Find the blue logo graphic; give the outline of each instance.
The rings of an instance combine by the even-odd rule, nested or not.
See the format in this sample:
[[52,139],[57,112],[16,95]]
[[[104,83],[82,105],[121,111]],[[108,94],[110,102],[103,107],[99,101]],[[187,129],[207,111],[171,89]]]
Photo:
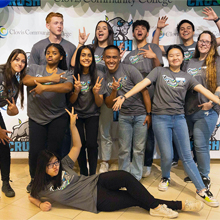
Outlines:
[[0,8],[4,8],[5,7],[9,4],[11,0],[0,0]]
[[0,38],[5,38],[8,34],[8,30],[2,26],[0,26]]
[[[160,32],[159,41],[164,37],[164,33],[162,31]],[[152,38],[154,35],[156,30],[154,30],[153,34],[152,32]]]

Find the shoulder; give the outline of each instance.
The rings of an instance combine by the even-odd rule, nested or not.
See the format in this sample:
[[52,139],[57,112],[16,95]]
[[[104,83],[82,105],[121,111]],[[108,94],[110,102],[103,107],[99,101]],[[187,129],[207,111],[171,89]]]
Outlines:
[[149,45],[150,46],[152,50],[156,50],[159,49],[160,51],[160,47],[156,44],[152,43],[149,43],[145,46]]
[[[50,43],[48,39],[49,38],[45,38],[45,39],[39,41],[32,46],[36,48],[37,47],[41,47],[49,44]],[[45,48],[44,47],[44,49],[45,49]]]
[[63,46],[67,46],[71,48],[74,48],[75,50],[76,46],[74,44],[67,40],[62,38],[62,40],[60,44]]

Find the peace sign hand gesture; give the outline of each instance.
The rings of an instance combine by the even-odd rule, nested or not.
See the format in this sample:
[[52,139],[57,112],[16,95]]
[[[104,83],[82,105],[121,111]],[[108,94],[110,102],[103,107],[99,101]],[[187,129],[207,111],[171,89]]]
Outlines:
[[117,90],[120,85],[121,78],[120,77],[118,81],[117,82],[113,76],[113,82],[111,87],[113,91],[114,90],[117,91]]
[[162,16],[161,18],[159,17],[158,19],[157,28],[162,29],[167,26],[170,24],[166,24],[166,22],[168,19],[168,17],[166,16]]
[[102,77],[99,82],[99,77],[99,75],[98,78],[97,78],[95,86],[93,88],[93,93],[94,95],[99,93],[99,92],[101,88],[101,83],[103,80],[103,79]]
[[57,74],[57,67],[53,72],[51,76],[50,77],[50,82],[59,83],[61,79],[68,80],[66,79],[68,78],[61,76],[66,73],[64,72],[63,72],[59,74]]
[[79,94],[81,90],[82,86],[80,80],[80,74],[78,74],[78,79],[75,79],[77,78],[73,75],[72,75],[74,79],[74,90],[75,88],[74,93]]
[[80,28],[79,31],[79,44],[84,45],[84,44],[87,40],[90,34],[89,32],[86,36],[85,26],[84,28],[83,26],[83,33],[80,32]]
[[7,113],[8,115],[13,116],[18,114],[19,112],[17,106],[16,106],[14,98],[12,96],[12,104],[7,98],[6,101],[8,102]]
[[144,52],[142,52],[137,54],[138,55],[143,55],[144,58],[148,58],[151,59],[156,58],[156,55],[151,48],[150,45],[148,45],[149,49],[150,50],[142,49],[138,49]]
[[33,96],[35,97],[37,93],[38,95],[39,93],[39,95],[43,93],[44,91],[44,85],[43,85],[35,80],[34,81],[36,85],[36,87],[30,91],[30,93],[34,92],[34,95]]

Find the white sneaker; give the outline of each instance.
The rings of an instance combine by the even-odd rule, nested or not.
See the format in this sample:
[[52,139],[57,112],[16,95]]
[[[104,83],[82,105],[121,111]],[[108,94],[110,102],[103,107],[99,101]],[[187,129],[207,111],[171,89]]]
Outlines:
[[197,199],[204,202],[205,203],[209,206],[213,207],[217,207],[219,206],[219,202],[218,201],[209,190],[205,190],[207,191],[197,192],[196,195],[196,199]]
[[203,209],[204,205],[204,203],[200,201],[196,200],[197,201],[190,201],[186,200],[185,202],[185,206],[183,210],[183,211],[187,211],[198,212],[202,209]]
[[148,177],[150,175],[151,171],[151,167],[147,166],[144,166],[143,169],[142,177]]
[[99,173],[101,173],[108,172],[109,168],[109,164],[106,162],[101,162],[100,165]]
[[158,190],[162,191],[166,191],[167,190],[170,183],[170,179],[163,177],[163,179],[162,177],[158,187]]
[[164,204],[162,205],[157,209],[150,209],[150,215],[154,216],[163,217],[170,218],[174,218],[178,217],[178,212],[172,210],[172,209],[166,207],[168,206]]

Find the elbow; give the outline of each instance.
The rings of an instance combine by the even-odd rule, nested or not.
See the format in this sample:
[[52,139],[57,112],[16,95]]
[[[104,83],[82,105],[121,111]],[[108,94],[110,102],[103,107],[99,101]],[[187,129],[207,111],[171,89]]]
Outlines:
[[72,91],[73,87],[72,83],[69,83],[72,85],[67,85],[65,88],[65,93],[68,93]]

